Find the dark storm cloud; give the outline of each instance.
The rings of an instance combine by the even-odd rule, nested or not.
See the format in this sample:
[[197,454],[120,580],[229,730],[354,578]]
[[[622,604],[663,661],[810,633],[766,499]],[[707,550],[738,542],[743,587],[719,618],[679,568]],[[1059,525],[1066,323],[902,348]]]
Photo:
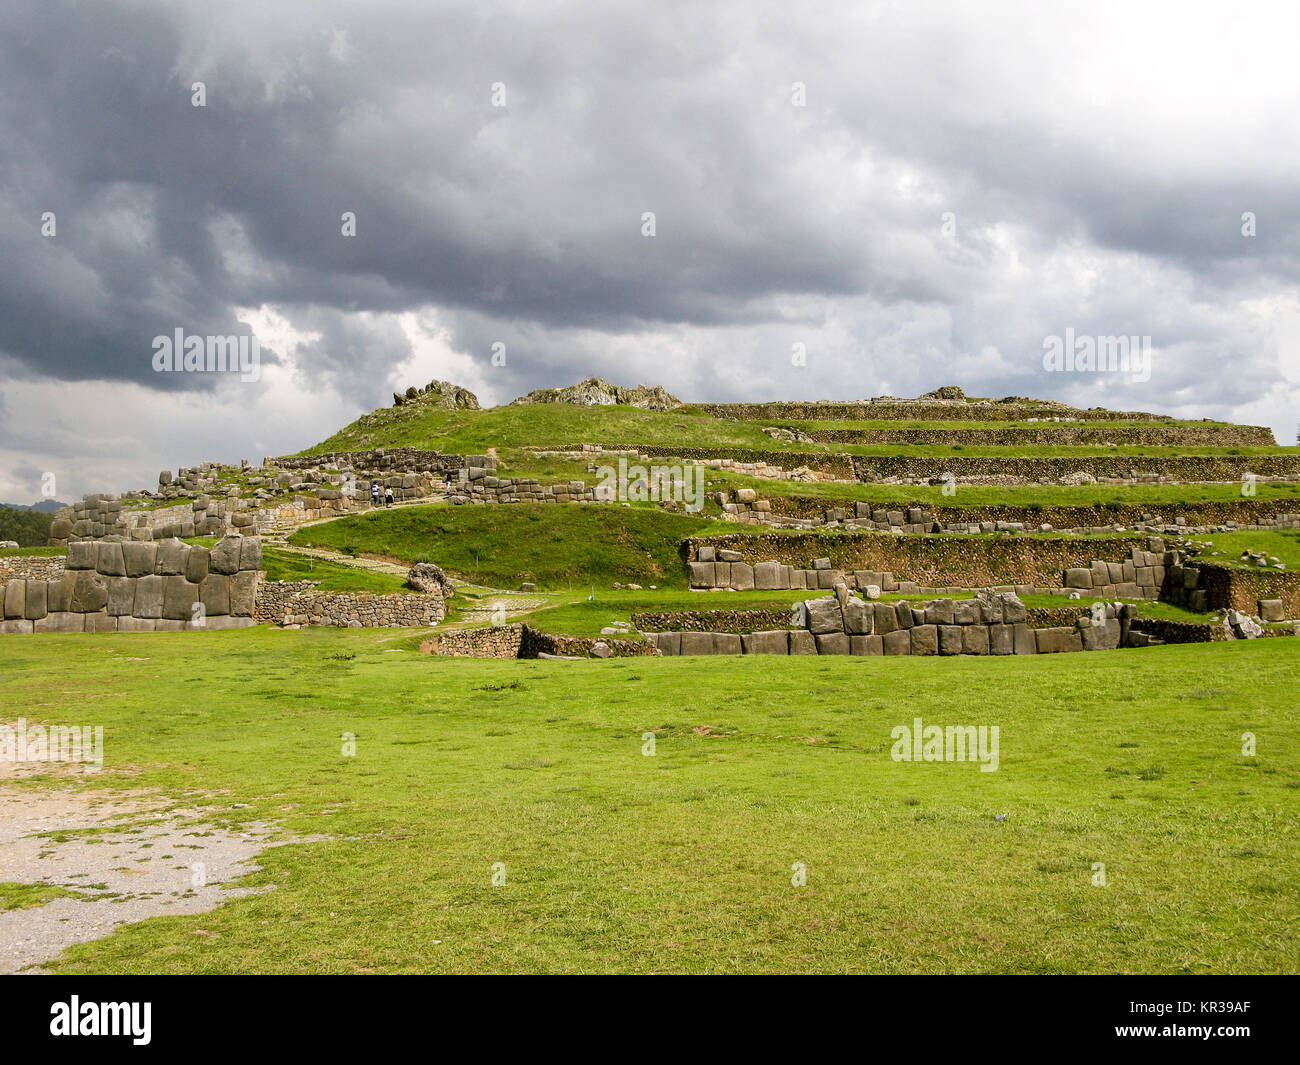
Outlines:
[[[590,373],[658,381],[694,398],[856,395],[927,388],[954,379],[979,392],[1089,397],[1099,384],[1043,376],[1043,336],[1064,331],[1152,335],[1166,354],[1160,388],[1103,382],[1104,400],[1151,408],[1193,398],[1230,358],[1237,366],[1214,400],[1243,403],[1265,391],[1277,365],[1241,303],[1294,287],[1300,278],[1292,120],[1267,22],[1252,29],[1250,80],[1228,75],[1243,44],[1230,26],[1172,24],[1107,5],[943,5],[315,3],[8,3],[0,17],[0,220],[7,248],[0,266],[0,373],[7,377],[134,381],[153,389],[206,387],[205,378],[152,373],[150,340],[179,327],[197,335],[242,332],[240,308],[271,307],[302,334],[293,372],[368,407],[385,400],[394,368],[413,354],[397,313],[435,314],[495,400]],[[508,344],[507,367],[488,367],[493,342]],[[808,345],[808,368],[789,366],[792,343]],[[42,212],[57,213],[58,237],[40,236]],[[1257,213],[1258,236],[1242,238],[1241,212]],[[356,212],[357,237],[340,235],[342,212]],[[192,82],[206,84],[207,107],[191,107]],[[657,236],[641,236],[642,212],[655,212]],[[792,83],[806,84],[807,107],[791,106]],[[492,85],[504,85],[506,107],[491,106]],[[954,237],[939,232],[946,211],[956,220]],[[264,361],[289,356],[264,341]]]

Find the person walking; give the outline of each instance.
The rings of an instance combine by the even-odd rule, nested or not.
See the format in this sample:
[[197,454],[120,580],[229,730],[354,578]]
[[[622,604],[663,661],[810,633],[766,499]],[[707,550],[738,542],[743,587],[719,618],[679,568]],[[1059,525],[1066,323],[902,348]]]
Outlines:
[[391,486],[385,490],[385,506],[392,506],[394,502],[394,496]]
[[372,506],[378,507],[380,501],[380,488],[377,481],[372,481],[371,490]]

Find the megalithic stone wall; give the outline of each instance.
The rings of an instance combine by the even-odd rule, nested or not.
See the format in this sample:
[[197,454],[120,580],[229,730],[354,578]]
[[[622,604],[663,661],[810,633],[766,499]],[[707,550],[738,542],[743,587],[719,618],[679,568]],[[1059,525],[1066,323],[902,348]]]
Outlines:
[[3,584],[3,618],[0,633],[182,631],[223,629],[252,626],[262,558],[260,537],[228,536],[209,549],[175,540],[124,542],[71,542],[63,576],[52,580],[14,579]]

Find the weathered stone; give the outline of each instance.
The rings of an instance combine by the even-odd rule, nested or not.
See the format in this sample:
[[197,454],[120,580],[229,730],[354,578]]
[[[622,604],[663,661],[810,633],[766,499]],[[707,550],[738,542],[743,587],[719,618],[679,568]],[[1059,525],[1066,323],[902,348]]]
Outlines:
[[80,633],[85,631],[85,614],[79,612],[61,611],[47,613],[46,617],[33,623],[33,632],[38,633]]
[[155,632],[156,622],[152,619],[147,619],[130,616],[122,616],[117,619],[117,632]]
[[1266,600],[1262,599],[1257,602],[1260,619],[1265,622],[1277,622],[1285,620],[1285,614],[1283,600],[1277,599]]
[[124,577],[126,573],[123,554],[123,544],[114,542],[100,542],[98,546],[96,568],[99,573],[107,576]]
[[136,581],[126,577],[112,577],[108,579],[109,592],[107,606],[107,613],[111,616],[117,617],[132,614],[134,609],[135,591]]
[[918,611],[908,603],[900,601],[893,606],[898,627],[902,629],[909,629],[918,624],[923,623],[924,617],[918,617]]
[[857,598],[848,598],[843,607],[844,628],[847,633],[855,635],[863,635],[872,634],[873,628],[874,612],[872,606]]
[[990,653],[990,626],[982,624],[972,624],[961,627],[962,639],[962,653],[969,655],[986,655]]
[[689,564],[689,579],[691,587],[715,587],[715,564],[712,560],[706,562],[693,562]]
[[170,538],[158,542],[158,552],[155,572],[159,575],[165,576],[182,575],[184,571],[188,546],[178,539]]
[[714,654],[739,655],[743,653],[743,645],[741,635],[734,633],[720,633],[714,633]]
[[843,615],[839,605],[834,597],[804,600],[808,630],[814,634],[824,634],[832,632],[842,632],[844,628]]
[[843,632],[833,632],[814,635],[817,647],[817,654],[822,655],[831,654],[846,655],[850,653],[849,636]]
[[953,603],[953,623],[959,625],[972,625],[979,624],[982,620],[981,606],[978,600],[970,599],[966,600],[958,600]]
[[911,648],[910,653],[914,655],[935,655],[939,650],[939,640],[940,630],[936,625],[930,624],[912,626],[908,632]]
[[730,567],[731,571],[728,586],[737,590],[752,590],[754,586],[753,568],[744,562],[733,562]]
[[883,636],[898,629],[898,617],[894,604],[878,602],[871,604],[874,617],[874,632]]
[[1014,647],[1014,627],[1007,624],[993,624],[988,626],[989,644],[989,650],[992,655],[1008,655],[1013,653]]
[[423,593],[439,593],[445,598],[451,598],[454,593],[454,585],[441,568],[431,563],[418,563],[408,571],[406,584],[414,590]]
[[883,654],[883,636],[873,635],[865,636],[855,635],[850,637],[850,654],[857,656],[879,656]]
[[107,579],[93,570],[77,570],[75,576],[70,607],[73,612],[89,613],[105,609],[108,601],[108,588]]
[[21,578],[9,579],[4,586],[3,607],[3,616],[5,620],[16,620],[24,618],[27,580]]
[[257,571],[261,569],[262,563],[262,545],[261,538],[256,536],[244,536],[240,545],[239,562],[239,570]]
[[208,576],[210,557],[210,552],[207,548],[200,546],[192,546],[187,556],[184,573],[185,579],[192,583],[198,584]]
[[953,599],[938,599],[929,603],[925,609],[926,623],[932,625],[953,625],[955,613]]
[[714,634],[710,632],[681,632],[680,655],[712,655],[714,651]]
[[154,574],[157,562],[157,545],[152,541],[130,541],[121,545],[123,554],[125,574],[128,577],[137,577]]
[[1007,624],[1016,625],[1027,621],[1027,610],[1023,603],[1015,593],[1001,593],[998,597],[1001,601],[1003,621]]
[[1013,624],[1014,638],[1014,654],[1036,654],[1036,640],[1033,632],[1025,622]]
[[806,630],[794,630],[789,632],[789,655],[813,655],[817,653],[814,635]]
[[86,614],[85,619],[85,631],[98,633],[109,632],[117,632],[118,617],[108,615],[105,610]]
[[209,572],[226,575],[232,575],[238,572],[242,537],[227,537],[219,541],[211,550],[209,562]]
[[784,588],[788,582],[783,583],[782,578],[784,574],[782,565],[774,561],[764,561],[756,564],[753,568],[753,580],[754,588],[758,590],[778,590]]
[[164,592],[162,614],[163,619],[187,621],[192,619],[194,606],[198,601],[199,587],[187,581],[183,575],[169,575],[164,578]]
[[1063,574],[1063,586],[1067,588],[1084,589],[1090,589],[1094,586],[1090,569],[1084,568],[1067,568]]
[[962,627],[953,623],[952,625],[938,625],[938,647],[940,655],[952,655],[961,654],[963,646]]
[[65,568],[69,570],[93,570],[97,563],[99,545],[92,541],[77,541],[68,544],[68,552],[65,564]]
[[766,630],[743,635],[743,654],[768,654],[787,655],[789,651],[788,633],[784,630]]
[[228,615],[230,611],[230,577],[220,574],[210,574],[199,584],[199,600],[203,605],[205,614],[210,617]]
[[912,646],[911,633],[922,627],[915,627],[910,630],[897,629],[884,634],[882,638],[883,651],[885,655],[910,655]]
[[147,575],[139,578],[136,582],[134,616],[139,618],[158,619],[162,617],[164,589],[164,578],[156,575]]

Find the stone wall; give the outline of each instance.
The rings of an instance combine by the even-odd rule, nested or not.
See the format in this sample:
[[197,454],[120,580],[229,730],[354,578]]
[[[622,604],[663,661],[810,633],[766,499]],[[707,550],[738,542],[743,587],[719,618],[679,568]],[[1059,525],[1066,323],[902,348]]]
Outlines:
[[1053,537],[992,537],[975,540],[965,536],[935,535],[900,537],[871,532],[831,532],[739,534],[692,538],[683,543],[692,588],[778,589],[830,589],[842,581],[861,587],[874,583],[882,590],[913,594],[921,587],[986,587],[1000,584],[1060,588],[1062,571],[1072,567],[1090,567],[1097,553],[1112,551],[1118,559],[1131,558],[1133,548],[1163,552],[1165,543],[1157,538],[1118,536],[1105,538]]
[[536,658],[542,654],[568,657],[618,657],[653,656],[658,654],[655,645],[645,640],[554,635],[542,632],[524,624],[517,623],[476,629],[450,631],[437,634],[422,643],[421,650],[435,655],[487,658]]
[[1006,421],[1055,420],[1094,422],[1117,421],[1172,422],[1172,417],[1141,412],[1112,411],[1099,408],[1079,409],[1049,402],[983,401],[942,402],[897,400],[875,400],[855,402],[771,402],[724,404],[697,404],[689,406],[683,413],[702,413],[730,420],[762,421],[769,424],[791,420],[905,421],[910,420],[967,421]]
[[805,431],[812,440],[825,443],[929,445],[943,446],[1166,446],[1203,447],[1276,446],[1273,431],[1266,427],[1235,425],[1171,425],[1167,426],[1085,425],[1064,423],[1050,426],[1012,426],[986,429],[918,427],[809,429]]
[[519,658],[524,626],[518,623],[474,629],[456,630],[435,634],[421,644],[421,652],[447,656],[486,658]]
[[55,580],[61,577],[65,568],[65,560],[63,556],[51,557],[14,555],[12,556],[0,556],[0,583],[15,578],[42,580]]
[[647,463],[653,461],[681,465],[694,464],[772,480],[831,480],[852,481],[856,479],[852,461],[848,455],[825,452],[796,452],[720,446],[699,448],[674,445],[623,444],[594,445],[587,444],[567,444],[535,449],[539,454],[550,454],[582,459],[609,459],[624,457]]
[[314,590],[321,582],[312,580],[290,581],[268,581],[264,580],[259,583],[253,617],[257,623],[282,624],[286,614],[295,613],[290,608],[295,599],[300,595]]
[[576,481],[545,486],[535,479],[517,478],[499,478],[483,469],[462,470],[461,480],[454,484],[448,502],[455,505],[566,502],[598,502],[595,487]]
[[945,655],[992,655],[1037,654],[1118,648],[1126,643],[1135,607],[1107,605],[1103,617],[1082,616],[1071,626],[1030,628],[1025,607],[1015,594],[986,591],[969,600],[938,599],[924,603],[870,602],[855,598],[841,585],[835,595],[803,601],[805,624],[801,629],[773,629],[742,634],[720,632],[668,631],[650,634],[661,655],[734,654]]
[[663,631],[706,631],[742,633],[777,628],[791,623],[792,609],[755,608],[751,609],[717,609],[694,611],[667,611],[645,612],[632,615],[632,624],[640,631],[658,632]]
[[868,483],[928,483],[949,473],[957,483],[985,483],[1008,484],[1027,483],[1058,484],[1083,475],[1082,484],[1091,481],[1114,483],[1173,483],[1240,482],[1244,474],[1251,473],[1262,479],[1300,479],[1300,454],[1244,456],[1202,456],[1186,455],[1164,456],[957,456],[935,457],[896,455],[851,457],[857,481]]
[[360,451],[330,452],[309,455],[270,457],[264,460],[265,466],[288,470],[302,470],[318,468],[365,470],[380,473],[400,472],[441,474],[454,473],[468,466],[495,470],[497,461],[493,456],[447,454],[436,451],[405,447],[394,447]]
[[[1200,612],[1231,609],[1250,615],[1263,617],[1267,612],[1261,603],[1276,602],[1280,604],[1275,610],[1285,619],[1300,618],[1300,573],[1273,569],[1253,569],[1180,558],[1168,567],[1163,598]],[[1281,620],[1274,616],[1264,620]]]
[[295,595],[286,606],[281,621],[287,628],[306,625],[344,627],[425,627],[438,624],[445,617],[446,609],[442,595],[434,593],[403,593],[383,594],[306,591]]
[[78,542],[70,544],[64,573],[57,580],[13,579],[3,585],[3,632],[116,632],[214,630],[252,625],[261,565],[261,539],[233,536],[220,541],[210,550],[173,539],[156,542]]

